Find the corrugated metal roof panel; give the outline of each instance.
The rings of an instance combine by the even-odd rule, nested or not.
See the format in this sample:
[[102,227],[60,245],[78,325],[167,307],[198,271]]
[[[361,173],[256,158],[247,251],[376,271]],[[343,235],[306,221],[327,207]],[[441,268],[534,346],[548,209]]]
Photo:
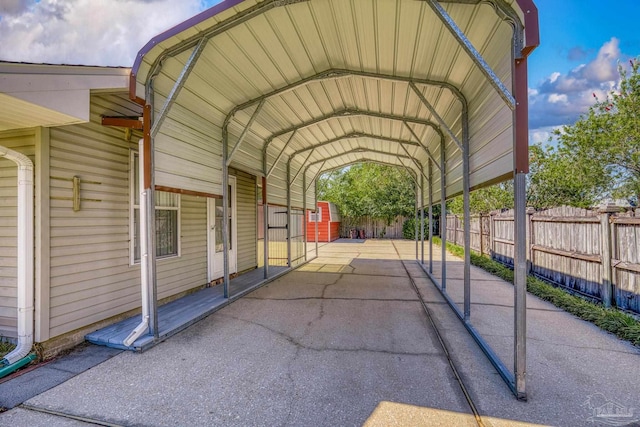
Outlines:
[[[254,169],[261,169],[263,144],[274,135],[302,126],[286,147],[290,134],[279,135],[268,145],[268,165],[272,165],[283,149],[286,157],[303,148],[356,132],[415,141],[414,137],[401,120],[358,115],[332,118],[305,125],[337,111],[346,109],[432,121],[446,137],[448,196],[461,190],[461,153],[435,115],[427,109],[409,86],[407,78],[434,80],[455,86],[468,101],[472,186],[507,175],[513,168],[506,161],[513,153],[513,113],[476,65],[425,3],[413,0],[311,0],[299,2],[228,0],[161,37],[155,45],[146,47],[136,64],[137,90],[139,96],[149,73],[164,51],[179,52],[181,43],[188,39],[183,52],[163,62],[161,73],[155,80],[156,101],[169,93],[188,58],[197,36],[210,36],[208,44],[176,101],[164,126],[185,127],[187,136],[196,126],[204,126],[210,144],[219,144],[225,116],[235,108],[328,70],[351,70],[357,74],[364,71],[381,76],[345,75],[313,80],[267,98],[234,161]],[[512,58],[511,54],[512,28],[489,6],[484,4],[458,3],[446,1],[444,7],[505,85],[511,87]],[[462,140],[462,105],[453,90],[416,81],[416,85],[458,139]],[[315,150],[309,162],[359,148],[391,154],[371,153],[367,158],[377,161],[405,153],[398,144],[385,143],[376,138],[346,138]],[[438,162],[441,137],[433,128],[420,124],[410,126]],[[234,145],[257,104],[236,112],[229,127],[230,146]],[[325,169],[365,157],[357,152],[328,161]],[[409,153],[425,166],[428,156],[420,147],[407,146]],[[272,176],[281,180],[283,160]],[[523,16],[516,3],[511,2],[517,15]],[[438,194],[434,178],[433,192]]]

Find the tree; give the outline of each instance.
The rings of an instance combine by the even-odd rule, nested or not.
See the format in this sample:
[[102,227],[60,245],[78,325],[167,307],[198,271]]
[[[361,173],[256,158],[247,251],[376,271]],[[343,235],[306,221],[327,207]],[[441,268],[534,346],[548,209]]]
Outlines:
[[415,192],[412,178],[405,170],[395,167],[369,163],[363,163],[330,173],[320,178],[318,182],[318,199],[334,202],[339,208],[343,217],[347,222],[351,221],[355,222],[366,216],[376,219],[383,219],[389,225],[396,216],[409,216],[414,214]]
[[610,180],[604,165],[597,162],[580,160],[566,147],[561,145],[556,148],[551,146],[543,147],[540,143],[530,147],[530,172],[528,178],[527,205],[537,208],[547,208],[565,205],[586,208],[592,207],[606,192]]
[[[485,214],[497,209],[509,208],[513,208],[514,202],[513,181],[506,181],[501,183],[475,190],[470,193],[470,214]],[[447,209],[451,214],[464,215],[463,202],[463,197],[460,195],[447,202]]]
[[556,133],[558,140],[558,154],[563,156],[564,165],[580,165],[577,170],[570,170],[572,176],[564,176],[568,179],[580,177],[574,173],[595,174],[604,174],[603,178],[589,177],[587,182],[595,185],[591,192],[597,192],[600,185],[605,189],[604,194],[616,197],[631,197],[640,200],[640,61],[631,59],[629,71],[619,66],[620,82],[618,91],[610,93],[605,100],[601,100],[594,94],[596,101],[589,111],[573,125],[564,127]]

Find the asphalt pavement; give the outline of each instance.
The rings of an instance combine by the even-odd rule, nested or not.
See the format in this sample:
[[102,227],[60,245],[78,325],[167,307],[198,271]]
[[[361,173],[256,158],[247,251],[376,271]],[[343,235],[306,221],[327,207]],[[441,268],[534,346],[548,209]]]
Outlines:
[[[38,387],[24,375],[0,385],[0,403],[11,410],[0,414],[1,426],[56,426],[97,425],[160,426],[302,426],[537,425],[603,425],[614,420],[640,424],[640,350],[536,298],[528,296],[528,402],[518,402],[416,262],[414,243],[405,241],[369,240],[324,245],[317,259],[255,291],[144,353],[118,352],[98,347],[84,347],[85,359],[79,352],[33,371],[43,385]],[[512,286],[472,267],[472,322],[509,367],[513,353]],[[447,270],[449,293],[460,302],[462,262],[452,257]],[[430,322],[413,284],[418,287],[434,321]],[[450,361],[438,337],[438,332],[449,350]],[[454,374],[452,363],[461,381]]]

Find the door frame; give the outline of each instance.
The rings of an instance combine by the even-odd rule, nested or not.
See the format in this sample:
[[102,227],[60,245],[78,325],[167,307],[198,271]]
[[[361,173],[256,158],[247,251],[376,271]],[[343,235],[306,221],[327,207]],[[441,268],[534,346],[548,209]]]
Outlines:
[[[207,198],[207,271],[208,283],[216,279],[222,278],[224,274],[222,273],[217,277],[213,277],[215,269],[215,243],[212,228],[215,222],[215,198]],[[232,217],[231,244],[232,249],[229,252],[229,274],[237,273],[237,218],[238,214],[237,209],[237,182],[235,176],[229,176],[229,184],[231,187],[230,197],[231,195],[231,219]],[[222,271],[225,270],[223,265]]]

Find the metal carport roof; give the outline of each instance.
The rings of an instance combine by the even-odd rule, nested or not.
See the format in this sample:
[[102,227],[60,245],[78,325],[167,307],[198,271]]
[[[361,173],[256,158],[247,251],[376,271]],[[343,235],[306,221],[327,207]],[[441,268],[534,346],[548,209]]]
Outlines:
[[[516,177],[516,216],[524,217],[524,175],[528,170],[526,56],[538,43],[537,11],[532,0],[226,0],[151,40],[139,53],[132,70],[130,96],[145,106],[145,189],[158,185],[226,197],[227,167],[233,166],[263,177],[269,202],[303,208],[314,199],[310,184],[322,171],[365,160],[411,168],[423,180],[421,201],[430,194],[430,204],[463,192],[467,210],[469,189]],[[524,353],[517,353],[515,388],[524,397]],[[523,248],[516,251],[516,282],[522,299]],[[517,335],[524,336],[523,324],[519,324]],[[468,318],[467,293],[464,316]],[[520,311],[524,299],[515,304]]]

